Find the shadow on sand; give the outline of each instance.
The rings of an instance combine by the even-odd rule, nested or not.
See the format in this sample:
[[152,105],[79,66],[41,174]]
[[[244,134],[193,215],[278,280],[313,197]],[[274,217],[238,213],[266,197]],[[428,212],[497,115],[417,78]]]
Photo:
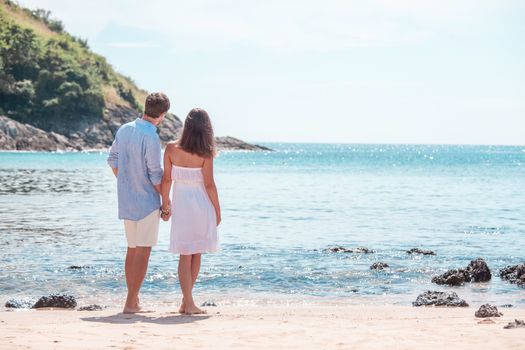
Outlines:
[[120,324],[145,323],[166,324],[164,325],[173,324],[181,324],[190,323],[207,319],[212,316],[206,314],[200,315],[181,315],[181,314],[161,316],[148,316],[145,314],[128,314],[118,313],[120,314],[100,317],[85,317],[80,319],[89,322],[97,322],[115,324]]

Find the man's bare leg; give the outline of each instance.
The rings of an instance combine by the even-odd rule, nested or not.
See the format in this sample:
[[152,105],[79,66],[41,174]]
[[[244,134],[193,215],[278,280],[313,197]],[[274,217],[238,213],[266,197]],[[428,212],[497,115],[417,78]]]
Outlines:
[[[125,306],[124,307],[124,313],[133,313],[140,312],[140,307],[138,303],[138,295],[146,274],[151,250],[151,247],[139,247],[135,248],[128,248],[128,254],[126,258],[126,281],[128,288],[128,293]],[[130,254],[130,250],[134,250],[135,251]]]
[[[125,262],[125,271],[126,283],[128,291],[129,291],[132,271],[132,264],[134,259],[136,248],[129,248],[128,246]],[[138,296],[137,298],[137,305],[134,305],[135,307],[139,305]]]

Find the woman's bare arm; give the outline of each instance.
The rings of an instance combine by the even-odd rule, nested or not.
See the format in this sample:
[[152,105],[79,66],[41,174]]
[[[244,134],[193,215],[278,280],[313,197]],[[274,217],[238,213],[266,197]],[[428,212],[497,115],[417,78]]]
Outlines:
[[161,184],[162,208],[163,211],[167,211],[170,213],[167,215],[163,215],[162,218],[163,220],[167,221],[171,215],[171,206],[169,194],[171,189],[172,183],[171,173],[172,169],[172,164],[170,156],[174,149],[174,144],[168,144],[165,150],[163,164],[164,162],[164,171]]
[[213,158],[207,158],[204,162],[202,169],[204,180],[204,184],[208,195],[215,209],[217,221],[217,226],[221,221],[221,211],[220,207],[218,194],[214,179],[213,172]]

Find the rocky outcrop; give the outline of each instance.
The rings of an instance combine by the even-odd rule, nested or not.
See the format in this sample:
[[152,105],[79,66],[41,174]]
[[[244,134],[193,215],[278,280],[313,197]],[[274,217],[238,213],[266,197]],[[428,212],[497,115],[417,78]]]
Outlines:
[[90,304],[92,305],[83,306],[79,308],[78,307],[78,311],[101,311],[106,307],[96,304]]
[[337,247],[332,247],[325,249],[326,252],[337,253],[363,253],[365,254],[374,253],[374,251],[370,249],[363,247],[351,248],[347,248],[340,246],[335,246]]
[[77,304],[75,297],[70,295],[63,295],[53,294],[55,295],[45,296],[41,297],[31,308],[76,308]]
[[71,150],[77,149],[65,136],[52,132],[46,132],[30,125],[21,123],[4,116],[0,116],[0,150],[20,150],[29,151],[27,150],[42,151]]
[[469,275],[472,282],[486,282],[491,280],[491,271],[486,263],[483,258],[478,258],[471,261],[466,269]]
[[508,266],[500,270],[499,274],[501,279],[511,283],[517,284],[518,286],[525,287],[525,263],[512,266]]
[[163,121],[159,127],[159,137],[161,141],[164,145],[179,138],[182,131],[182,127],[183,125],[181,120],[176,116],[172,114],[168,114]]
[[499,317],[503,315],[502,313],[498,312],[497,306],[493,306],[489,304],[483,304],[475,313],[475,317],[481,318],[492,317]]
[[31,308],[34,304],[34,300],[25,298],[11,298],[13,299],[9,299],[5,304],[5,308],[14,308],[18,309],[23,308]]
[[370,269],[375,270],[382,270],[389,267],[389,265],[383,262],[374,262],[370,267]]
[[238,139],[232,137],[226,136],[228,137],[217,137],[216,142],[219,149],[228,150],[237,150],[258,151],[271,151],[271,149],[264,146],[254,144],[250,144]]
[[105,110],[103,119],[95,119],[80,116],[72,121],[58,123],[51,121],[47,123],[39,122],[37,126],[21,123],[4,116],[0,116],[0,150],[46,151],[104,149],[109,147],[113,141],[114,135],[119,126],[141,115],[131,108],[113,105],[109,105]]
[[217,307],[217,305],[214,301],[210,300],[208,300],[204,302],[201,305],[201,307]]
[[481,257],[471,261],[469,265],[464,269],[453,269],[448,271],[441,275],[432,278],[432,282],[441,285],[459,286],[464,284],[466,282],[485,282],[490,281],[491,277],[491,273],[489,268],[485,261]]
[[504,325],[504,329],[522,328],[525,328],[525,321],[516,319],[515,320],[514,322],[509,322],[505,327]]
[[464,300],[458,297],[458,295],[454,292],[427,291],[418,296],[415,302],[412,302],[413,306],[435,306],[458,307],[468,307],[468,303]]
[[411,254],[431,255],[436,255],[435,252],[434,252],[430,250],[425,250],[418,248],[413,248],[407,251],[406,252],[406,253]]
[[465,270],[461,269],[454,269],[448,271],[441,275],[432,278],[432,282],[441,285],[459,286],[464,284],[469,278],[468,274]]
[[[141,116],[139,112],[131,108],[112,104],[108,104],[104,111],[103,118],[97,119],[79,116],[69,122],[56,123],[52,121],[45,123],[41,122],[36,126],[19,122],[4,116],[0,116],[0,150],[46,151],[73,150],[95,150],[106,149],[111,146],[116,132],[120,126]],[[159,136],[163,145],[178,138],[182,129],[182,122],[176,115],[168,114],[158,130]],[[249,150],[254,151],[271,150],[263,146],[253,145],[232,137],[218,137],[216,141],[219,149],[226,150]]]
[[68,267],[68,269],[73,270],[80,270],[92,268],[90,266],[78,265],[72,265]]

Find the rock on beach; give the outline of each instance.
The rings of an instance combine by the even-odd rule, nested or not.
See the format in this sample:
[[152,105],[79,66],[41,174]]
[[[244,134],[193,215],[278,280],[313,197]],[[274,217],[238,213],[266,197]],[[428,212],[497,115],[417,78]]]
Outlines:
[[427,291],[417,296],[416,301],[412,302],[413,306],[435,306],[458,307],[469,307],[468,303],[464,300],[458,297],[458,295],[454,292]]

